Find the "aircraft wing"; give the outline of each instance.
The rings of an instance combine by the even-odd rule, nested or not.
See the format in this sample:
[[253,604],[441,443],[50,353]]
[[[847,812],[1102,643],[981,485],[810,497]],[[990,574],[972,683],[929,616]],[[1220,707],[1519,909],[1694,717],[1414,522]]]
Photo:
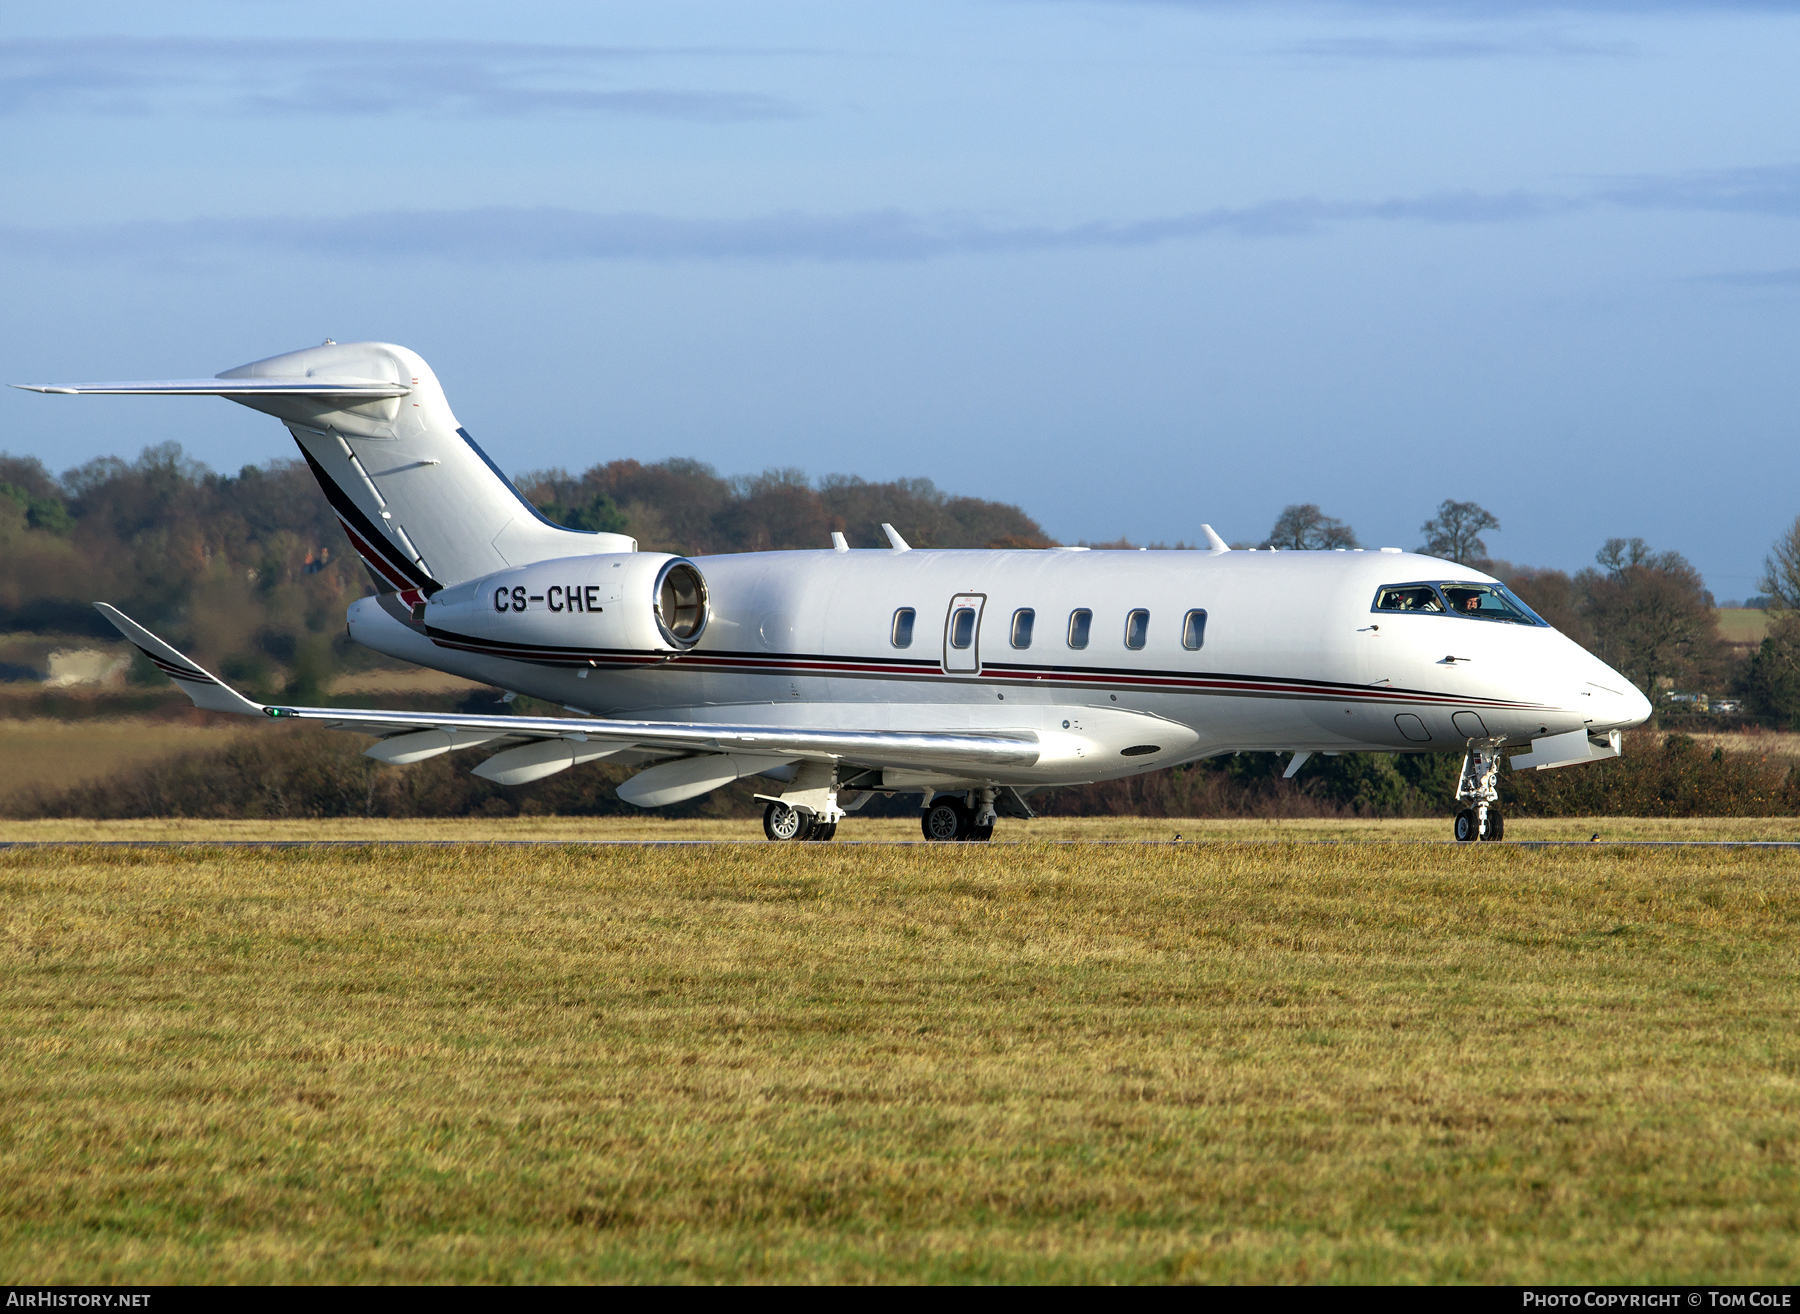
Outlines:
[[925,731],[810,729],[722,723],[631,721],[586,717],[529,717],[263,705],[243,696],[115,608],[96,603],[104,617],[204,709],[320,723],[384,738],[369,754],[396,763],[415,761],[454,748],[525,741],[567,741],[574,757],[512,752],[516,766],[476,772],[505,783],[522,783],[583,760],[627,752],[663,756],[726,755],[758,770],[783,762],[840,760],[864,766],[987,774],[996,768],[1031,767],[1041,755],[1038,735],[1031,730]]

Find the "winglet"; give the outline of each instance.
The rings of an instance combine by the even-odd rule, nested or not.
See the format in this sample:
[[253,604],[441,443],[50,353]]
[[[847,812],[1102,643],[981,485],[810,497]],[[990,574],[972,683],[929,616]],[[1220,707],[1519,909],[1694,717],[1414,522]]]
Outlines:
[[1229,546],[1214,530],[1209,524],[1202,524],[1200,528],[1208,544],[1208,553],[1213,554],[1219,554],[1231,551]]
[[95,603],[96,607],[103,616],[167,675],[178,683],[197,707],[207,710],[252,715],[264,714],[269,709],[242,696],[153,634],[106,603]]
[[894,551],[903,552],[911,550],[909,545],[891,524],[883,522],[880,526]]

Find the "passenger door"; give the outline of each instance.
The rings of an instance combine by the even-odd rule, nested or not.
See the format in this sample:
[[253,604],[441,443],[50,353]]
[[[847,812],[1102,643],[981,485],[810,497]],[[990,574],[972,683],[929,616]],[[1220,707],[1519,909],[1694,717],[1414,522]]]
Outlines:
[[986,595],[962,594],[952,599],[947,612],[944,636],[943,665],[947,673],[978,673],[980,668],[979,647],[980,622]]

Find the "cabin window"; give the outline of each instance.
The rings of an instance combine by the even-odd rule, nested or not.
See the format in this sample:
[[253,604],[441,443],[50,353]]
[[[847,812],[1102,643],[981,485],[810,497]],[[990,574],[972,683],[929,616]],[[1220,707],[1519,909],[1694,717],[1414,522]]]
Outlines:
[[915,610],[911,608],[901,608],[896,611],[893,618],[891,633],[891,642],[894,647],[903,649],[911,646],[915,619]]
[[1148,610],[1134,609],[1127,614],[1125,632],[1125,645],[1128,649],[1141,650],[1146,644],[1149,615]]
[[1070,614],[1068,629],[1068,647],[1075,649],[1085,649],[1088,645],[1092,619],[1092,611],[1087,609],[1077,609]]
[[1011,631],[1011,646],[1017,649],[1028,649],[1031,645],[1035,614],[1034,609],[1018,609],[1013,616]]
[[1182,641],[1184,647],[1191,650],[1197,650],[1203,647],[1204,642],[1207,613],[1203,608],[1187,611],[1183,624]]
[[974,638],[976,615],[974,609],[967,607],[959,607],[953,613],[950,630],[950,646],[956,649],[968,649],[972,645]]

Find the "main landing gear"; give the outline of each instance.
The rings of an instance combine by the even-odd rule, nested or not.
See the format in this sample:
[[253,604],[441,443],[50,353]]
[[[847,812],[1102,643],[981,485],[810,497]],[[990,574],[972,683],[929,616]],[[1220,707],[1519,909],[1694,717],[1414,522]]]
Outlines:
[[763,828],[768,839],[774,841],[830,841],[834,836],[838,824],[819,821],[812,813],[771,800],[766,806],[763,818]]
[[1458,842],[1497,841],[1503,839],[1504,819],[1498,807],[1497,781],[1501,762],[1500,746],[1505,742],[1503,738],[1470,740],[1456,795],[1458,802],[1467,804],[1459,810],[1454,820],[1454,836]]
[[936,842],[967,841],[985,842],[991,840],[994,828],[991,808],[988,814],[990,818],[985,825],[978,823],[979,812],[954,795],[943,795],[934,799],[921,815],[922,832],[926,840]]

